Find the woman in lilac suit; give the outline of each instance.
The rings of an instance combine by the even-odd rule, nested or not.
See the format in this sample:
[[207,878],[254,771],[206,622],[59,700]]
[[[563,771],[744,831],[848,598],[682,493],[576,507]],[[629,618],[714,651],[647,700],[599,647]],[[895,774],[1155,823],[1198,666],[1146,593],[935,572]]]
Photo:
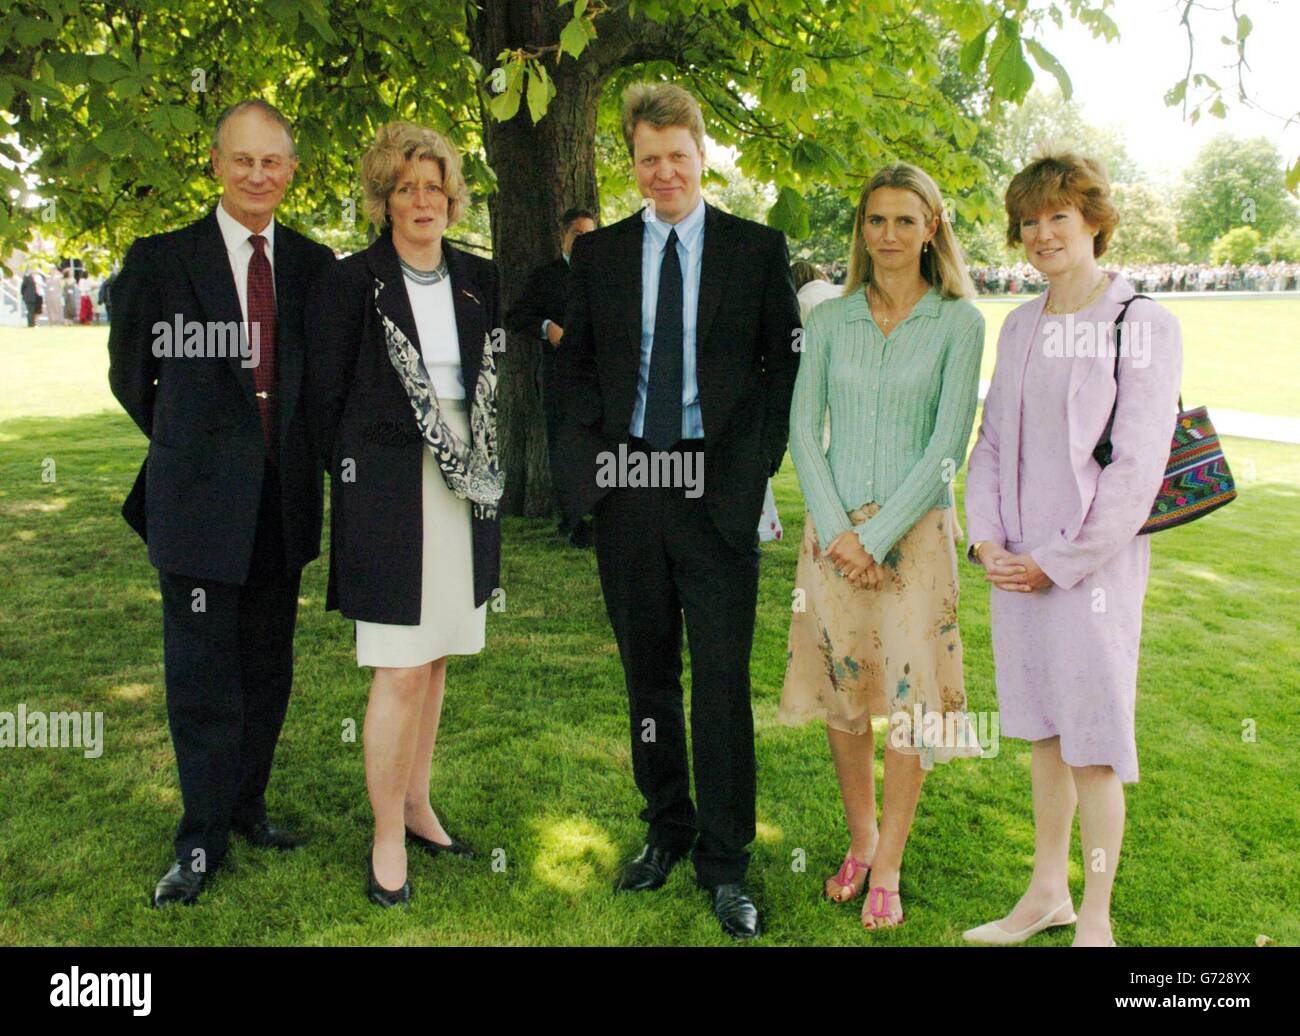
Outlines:
[[[1175,420],[1181,368],[1181,329],[1170,312],[1153,301],[1138,298],[1126,312],[1117,385],[1114,372],[1115,318],[1134,290],[1120,274],[1103,272],[1097,264],[1118,221],[1105,175],[1097,162],[1071,154],[1052,154],[1034,161],[1013,179],[1007,191],[1008,243],[1024,245],[1028,260],[1048,279],[1049,291],[1010,313],[1000,332],[996,365],[968,470],[966,501],[971,560],[983,565],[991,588],[991,624],[1002,734],[1032,741],[1031,775],[1036,836],[1033,872],[1027,890],[1009,915],[963,933],[970,942],[1017,943],[1048,927],[1077,923],[1073,945],[1113,945],[1109,902],[1126,819],[1123,784],[1138,780],[1134,712],[1139,645],[1151,543],[1137,532],[1148,516],[1166,466]],[[1076,919],[1068,883],[1068,848],[1077,805],[1085,867],[1084,896]],[[1111,462],[1104,468],[1092,457],[1114,405]]]

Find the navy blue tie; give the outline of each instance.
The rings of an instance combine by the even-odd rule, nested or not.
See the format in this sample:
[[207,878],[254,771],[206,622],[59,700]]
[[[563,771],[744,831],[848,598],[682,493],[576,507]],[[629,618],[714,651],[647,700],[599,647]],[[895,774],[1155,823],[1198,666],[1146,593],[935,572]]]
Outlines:
[[674,227],[669,234],[661,263],[642,437],[655,449],[664,450],[678,442],[682,436],[683,353],[683,295],[681,266],[676,248],[677,236]]

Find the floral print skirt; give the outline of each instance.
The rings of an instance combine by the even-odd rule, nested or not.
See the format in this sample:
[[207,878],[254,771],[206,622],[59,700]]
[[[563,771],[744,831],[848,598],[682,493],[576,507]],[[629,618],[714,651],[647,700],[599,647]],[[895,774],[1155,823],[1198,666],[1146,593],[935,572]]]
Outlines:
[[[923,769],[956,758],[982,755],[977,733],[966,711],[962,648],[957,619],[959,589],[953,508],[933,508],[880,559],[886,577],[881,590],[860,589],[839,574],[820,551],[812,518],[806,514],[796,576],[796,593],[788,643],[788,659],[778,721],[796,726],[820,715],[831,728],[857,734],[870,732],[872,717],[889,717],[888,744],[901,752],[920,755]],[[871,520],[881,505],[869,502],[848,515],[854,526]]]

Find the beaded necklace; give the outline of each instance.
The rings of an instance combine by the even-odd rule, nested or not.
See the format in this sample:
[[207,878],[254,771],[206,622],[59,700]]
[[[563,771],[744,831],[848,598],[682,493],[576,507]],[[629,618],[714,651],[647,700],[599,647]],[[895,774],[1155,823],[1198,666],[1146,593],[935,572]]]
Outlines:
[[422,285],[436,284],[448,276],[448,271],[445,258],[440,261],[437,267],[432,270],[418,270],[399,257],[399,262],[404,275],[413,282]]

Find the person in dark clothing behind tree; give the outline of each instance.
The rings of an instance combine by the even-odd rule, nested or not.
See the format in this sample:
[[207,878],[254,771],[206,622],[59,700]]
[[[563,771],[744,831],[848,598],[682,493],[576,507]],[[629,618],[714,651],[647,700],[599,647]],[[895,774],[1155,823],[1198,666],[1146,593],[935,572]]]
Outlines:
[[555,484],[554,447],[559,420],[558,392],[555,379],[555,355],[561,344],[568,283],[570,253],[576,238],[597,228],[597,220],[591,212],[582,208],[570,208],[561,216],[562,256],[534,269],[519,296],[507,312],[505,325],[512,331],[540,338],[543,343],[539,385],[545,416],[553,500],[560,515],[558,530],[575,546],[587,548],[591,543],[589,523],[579,515],[571,524],[563,509]]

